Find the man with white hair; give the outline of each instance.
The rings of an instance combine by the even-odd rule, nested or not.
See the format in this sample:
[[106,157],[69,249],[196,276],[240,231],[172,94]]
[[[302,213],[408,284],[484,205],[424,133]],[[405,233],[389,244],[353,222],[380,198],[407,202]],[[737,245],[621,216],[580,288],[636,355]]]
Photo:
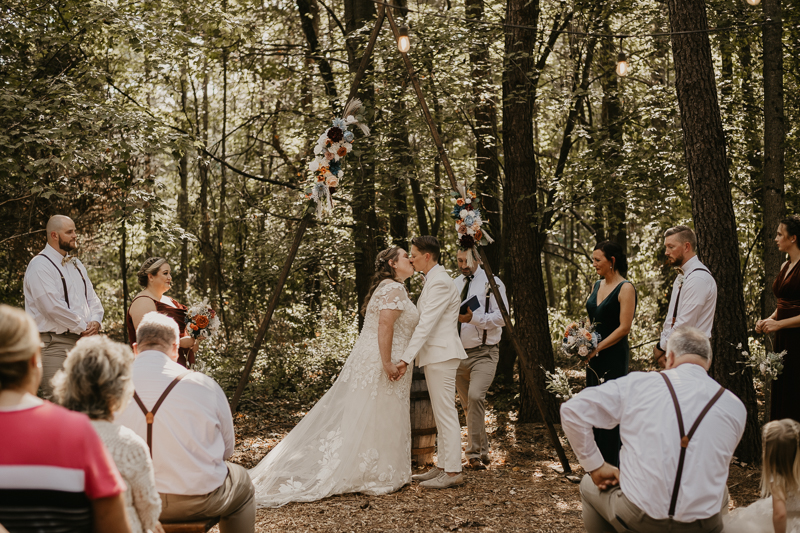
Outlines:
[[133,430],[148,443],[154,464],[156,487],[162,499],[161,523],[201,520],[220,517],[220,533],[245,533],[254,531],[255,515],[254,488],[246,468],[225,461],[233,454],[235,439],[232,417],[225,394],[215,381],[202,373],[189,371],[178,364],[179,330],[173,319],[153,311],[144,315],[137,329],[134,350],[136,357],[133,366],[134,400],[114,421]]
[[[746,411],[742,402],[706,374],[711,362],[711,345],[705,332],[695,328],[684,327],[672,331],[666,352],[666,371],[645,373],[637,372],[584,390],[561,406],[562,427],[576,455],[587,474],[580,484],[585,529],[590,533],[624,531],[721,532],[723,527],[721,511],[727,508],[726,484],[731,457],[742,435],[746,419]],[[592,427],[608,429],[619,425],[622,444],[619,469],[605,462],[594,440]]]
[[43,345],[42,354],[43,375],[39,392],[47,399],[52,395],[51,378],[62,368],[67,353],[76,343],[80,337],[94,335],[100,332],[104,310],[84,266],[77,257],[70,255],[77,247],[77,237],[75,223],[68,216],[56,215],[49,219],[46,228],[48,245],[29,262],[24,278],[25,309],[35,320]]

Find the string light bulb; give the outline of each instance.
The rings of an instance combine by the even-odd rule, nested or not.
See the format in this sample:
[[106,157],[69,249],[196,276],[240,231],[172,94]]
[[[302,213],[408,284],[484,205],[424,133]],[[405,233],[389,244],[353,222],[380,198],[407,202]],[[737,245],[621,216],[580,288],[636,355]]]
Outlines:
[[400,52],[404,54],[408,53],[410,49],[410,40],[407,26],[402,26],[397,29],[399,34],[397,40],[397,45]]
[[620,51],[618,55],[618,60],[616,68],[616,72],[618,76],[623,77],[627,76],[629,72],[629,65],[627,61],[627,57],[624,52]]
[[746,0],[748,4],[752,6],[756,6],[760,4],[761,0]]

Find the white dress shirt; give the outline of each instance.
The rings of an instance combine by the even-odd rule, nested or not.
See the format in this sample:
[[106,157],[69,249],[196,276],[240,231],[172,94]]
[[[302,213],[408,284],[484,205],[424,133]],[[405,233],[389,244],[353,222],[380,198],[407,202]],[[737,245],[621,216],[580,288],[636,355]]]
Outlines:
[[[228,472],[225,461],[234,451],[235,437],[231,412],[224,392],[213,379],[199,372],[191,372],[174,387],[155,414],[152,432],[152,453],[157,492],[162,493],[184,495],[202,495],[214,491],[223,484]],[[146,408],[150,410],[173,379],[187,370],[159,351],[149,350],[138,354],[133,365],[133,380],[135,389]],[[131,429],[146,441],[147,429],[145,415],[133,399],[126,409],[116,415],[115,422]]]
[[679,289],[679,282],[680,276],[674,281],[668,312],[660,338],[660,346],[662,350],[667,350],[667,342],[672,331],[684,324],[701,330],[709,337],[711,337],[717,298],[717,286],[712,274],[704,271],[692,272],[701,268],[708,270],[695,255],[682,266],[684,281],[680,296],[679,306],[674,327],[672,325],[672,318]]
[[[95,321],[102,324],[104,310],[85,268],[77,258],[62,266],[63,256],[48,243],[41,253],[51,259],[55,266],[43,257],[35,256],[29,263],[24,278],[25,309],[35,321],[40,332],[63,334],[68,332],[78,334],[86,330],[89,322]],[[69,306],[66,301],[63,286],[59,272],[64,276],[66,282]]]
[[[499,343],[505,323],[494,295],[491,290],[486,273],[482,268],[478,267],[470,284],[465,300],[477,295],[480,307],[473,311],[473,319],[468,323],[462,323],[460,335],[464,349],[474,348],[482,345],[484,330],[487,334],[486,345],[495,345]],[[495,275],[495,281],[507,310],[508,304],[504,283]],[[461,274],[455,281],[461,295],[467,278]],[[489,312],[485,308],[487,295],[490,295]]]
[[[674,404],[666,384],[658,372],[635,372],[595,387],[588,387],[561,406],[562,428],[585,471],[590,472],[602,466],[604,461],[594,439],[592,428],[611,429],[619,424],[622,444],[620,455],[620,487],[627,498],[653,519],[667,519],[680,451],[680,435]],[[726,391],[713,406],[701,422],[688,445],[674,519],[681,522],[690,522],[711,517],[720,511],[731,458],[744,430],[746,410],[742,402],[730,391]],[[685,430],[689,430],[702,410],[721,387],[698,364],[684,363],[673,369],[664,371],[673,385],[681,408]]]

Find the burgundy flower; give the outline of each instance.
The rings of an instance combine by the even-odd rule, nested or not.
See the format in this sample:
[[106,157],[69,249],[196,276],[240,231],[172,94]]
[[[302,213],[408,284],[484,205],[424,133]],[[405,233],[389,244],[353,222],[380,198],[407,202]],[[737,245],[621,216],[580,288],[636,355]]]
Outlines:
[[343,138],[343,132],[341,128],[335,127],[331,127],[328,131],[328,137],[332,142],[336,143],[340,142]]
[[470,235],[462,235],[460,238],[460,246],[464,249],[469,249],[475,246],[475,242],[474,238]]
[[463,207],[468,211],[472,211],[473,210],[473,206],[471,204],[467,204]]

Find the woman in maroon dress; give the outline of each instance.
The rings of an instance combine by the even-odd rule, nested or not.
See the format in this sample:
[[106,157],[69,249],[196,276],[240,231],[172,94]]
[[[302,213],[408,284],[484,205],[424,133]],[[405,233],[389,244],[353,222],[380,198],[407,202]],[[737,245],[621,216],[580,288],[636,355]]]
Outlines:
[[775,240],[780,251],[788,254],[789,260],[784,263],[778,276],[773,284],[773,291],[777,299],[777,309],[771,316],[757,323],[755,332],[775,334],[775,344],[774,349],[776,353],[787,350],[783,360],[784,370],[772,384],[770,420],[790,418],[800,422],[800,388],[797,384],[800,379],[800,269],[796,266],[800,258],[800,249],[798,241],[800,234],[800,216],[790,216],[780,222]]
[[185,317],[187,308],[172,298],[164,295],[171,287],[171,279],[170,266],[164,258],[152,257],[145,261],[137,274],[139,283],[144,289],[134,297],[126,316],[126,323],[130,345],[136,341],[136,329],[143,316],[149,312],[156,311],[173,319],[178,325],[181,337],[180,342],[178,363],[189,369],[195,362],[195,353],[199,345],[198,341],[186,333]]

